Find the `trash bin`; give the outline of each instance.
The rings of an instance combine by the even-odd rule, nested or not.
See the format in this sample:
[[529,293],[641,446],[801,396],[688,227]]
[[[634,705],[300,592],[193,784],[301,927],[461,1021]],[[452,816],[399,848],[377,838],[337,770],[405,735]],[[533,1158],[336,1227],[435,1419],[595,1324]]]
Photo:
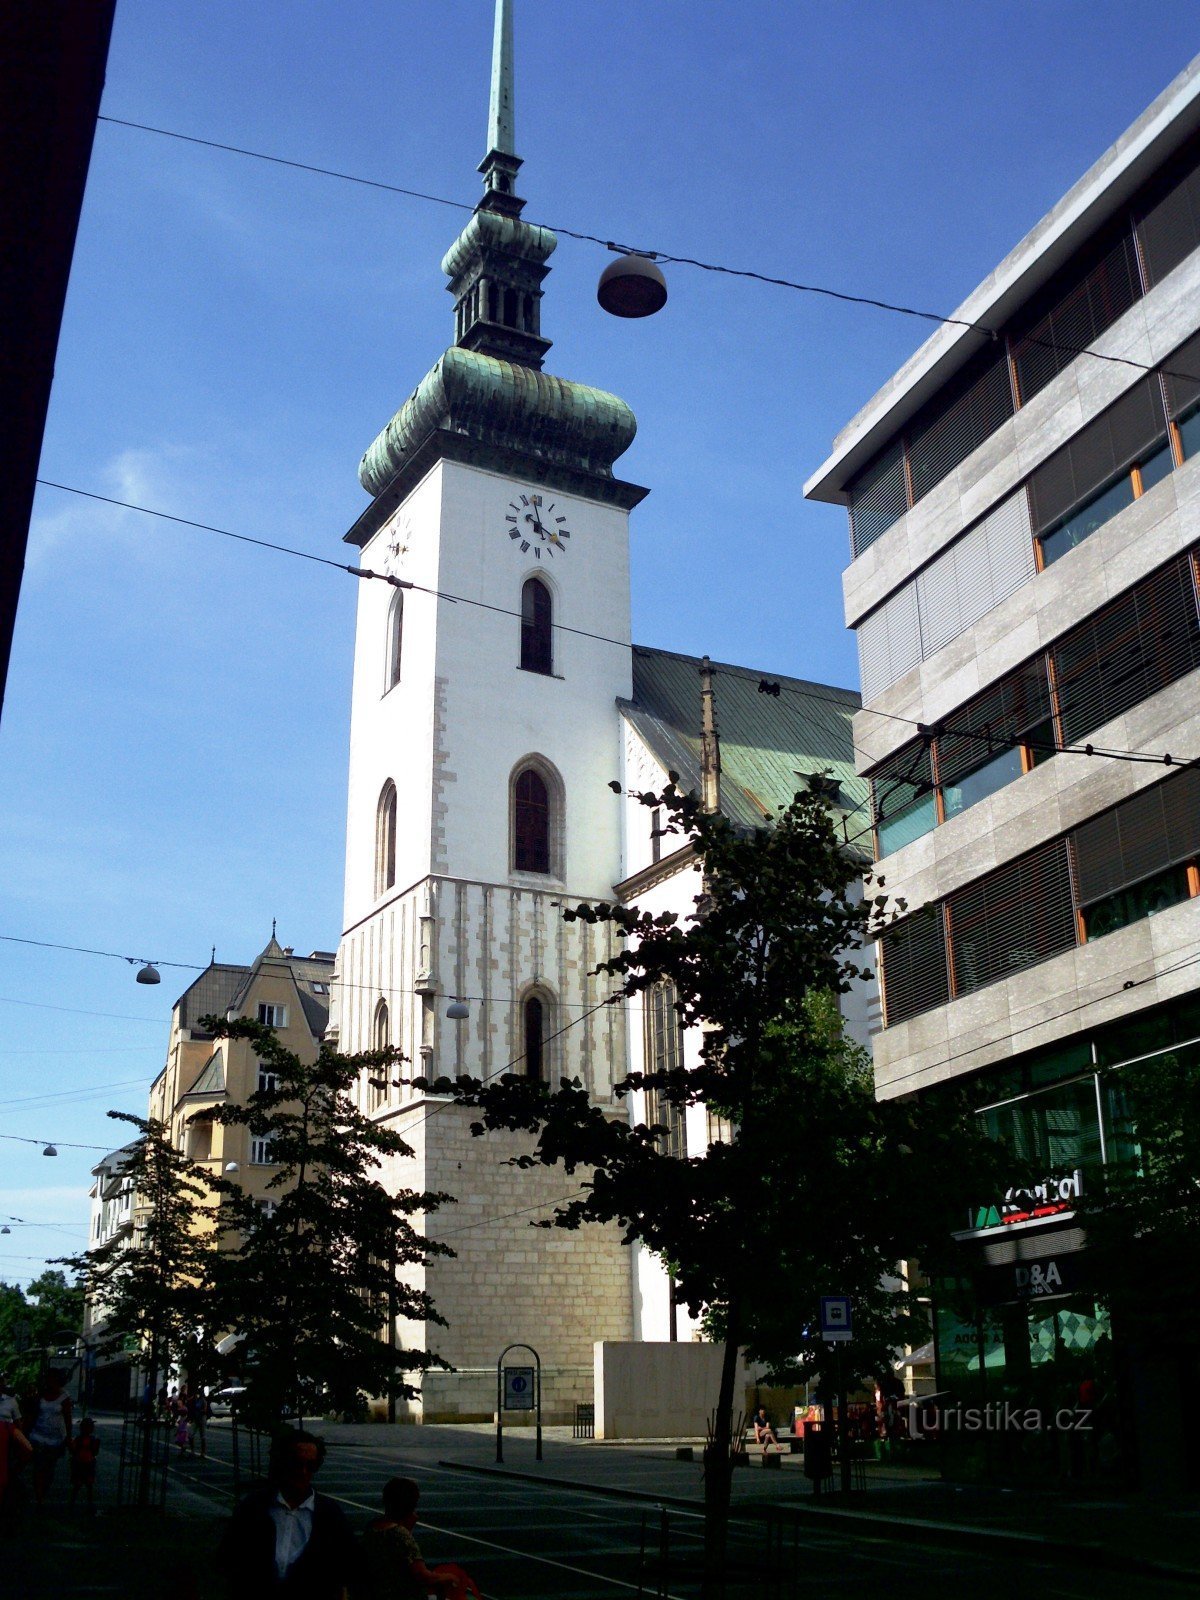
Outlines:
[[832,1473],[830,1439],[824,1428],[824,1423],[820,1421],[807,1421],[804,1425],[804,1472],[809,1479],[819,1480],[830,1477]]

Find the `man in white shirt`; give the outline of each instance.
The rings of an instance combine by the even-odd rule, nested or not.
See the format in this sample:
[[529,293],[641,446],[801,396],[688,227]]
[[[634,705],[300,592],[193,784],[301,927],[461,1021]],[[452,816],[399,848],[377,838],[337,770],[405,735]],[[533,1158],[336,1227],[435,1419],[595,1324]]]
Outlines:
[[313,1480],[325,1456],[324,1440],[306,1433],[292,1432],[281,1436],[273,1447],[268,1487],[251,1494],[236,1507],[223,1543],[222,1563],[233,1600],[254,1600],[273,1595],[290,1600],[344,1600],[350,1580],[354,1549],[350,1527],[335,1501],[314,1491]]

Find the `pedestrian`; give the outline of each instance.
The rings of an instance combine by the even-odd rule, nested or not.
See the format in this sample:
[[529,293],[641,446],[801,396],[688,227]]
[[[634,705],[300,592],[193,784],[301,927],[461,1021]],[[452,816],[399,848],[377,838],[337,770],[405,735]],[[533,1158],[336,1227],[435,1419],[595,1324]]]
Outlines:
[[752,1419],[756,1441],[762,1447],[764,1456],[772,1443],[782,1453],[782,1448],[776,1436],[770,1419],[765,1407],[760,1405],[756,1409]]
[[272,1445],[267,1486],[248,1495],[234,1510],[223,1540],[219,1559],[231,1600],[259,1600],[266,1595],[288,1600],[345,1600],[353,1571],[355,1548],[349,1524],[335,1500],[316,1492],[312,1484],[325,1456],[325,1440],[304,1431],[289,1431],[278,1436]]
[[0,1420],[0,1517],[2,1517],[7,1496],[11,1485],[14,1468],[24,1466],[33,1455],[32,1447],[17,1422],[11,1420],[6,1413]]
[[96,1434],[94,1418],[86,1417],[80,1422],[78,1434],[71,1449],[70,1492],[70,1503],[73,1508],[79,1490],[84,1488],[89,1515],[94,1511],[94,1488],[96,1477],[96,1463],[100,1448],[100,1441]]
[[33,1409],[32,1421],[26,1432],[33,1451],[33,1484],[36,1505],[41,1507],[52,1482],[58,1463],[70,1442],[72,1434],[72,1403],[64,1388],[60,1372],[48,1371]]
[[0,1421],[7,1421],[19,1426],[21,1419],[21,1407],[14,1390],[11,1388],[7,1373],[0,1372]]
[[479,1598],[479,1589],[463,1569],[450,1563],[428,1568],[414,1536],[420,1492],[418,1483],[411,1478],[396,1477],[386,1482],[382,1494],[384,1514],[367,1527],[363,1536],[360,1584],[355,1591],[355,1600],[425,1600],[428,1595],[446,1596],[446,1600],[467,1600],[468,1596]]
[[189,1447],[192,1454],[196,1454],[196,1443],[199,1442],[199,1453],[202,1460],[206,1458],[206,1426],[210,1411],[210,1404],[206,1391],[200,1386],[189,1402]]

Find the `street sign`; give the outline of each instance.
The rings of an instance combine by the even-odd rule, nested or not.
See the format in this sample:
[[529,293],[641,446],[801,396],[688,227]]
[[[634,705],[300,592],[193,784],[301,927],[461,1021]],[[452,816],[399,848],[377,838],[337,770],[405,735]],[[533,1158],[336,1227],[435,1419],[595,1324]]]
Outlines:
[[535,1370],[532,1366],[504,1367],[504,1409],[521,1411],[534,1409],[535,1401],[535,1386],[534,1382]]
[[852,1325],[851,1304],[848,1296],[835,1295],[820,1297],[821,1338],[827,1342],[836,1342],[849,1341],[852,1337]]

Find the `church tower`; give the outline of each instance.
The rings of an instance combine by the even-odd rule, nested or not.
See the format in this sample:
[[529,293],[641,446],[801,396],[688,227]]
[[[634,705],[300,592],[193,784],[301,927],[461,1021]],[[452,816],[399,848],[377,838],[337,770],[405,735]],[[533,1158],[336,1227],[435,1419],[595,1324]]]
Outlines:
[[[523,220],[516,178],[511,0],[497,0],[484,195],[441,264],[454,300],[455,340],[366,451],[358,475],[373,500],[347,535],[362,566],[400,581],[360,583],[353,683],[344,914],[331,1024],[344,1051],[395,1044],[428,1079],[524,1072],[547,1081],[578,1075],[598,1103],[624,1117],[611,1086],[625,1074],[624,1009],[601,1005],[612,984],[589,973],[609,952],[607,931],[562,921],[560,904],[611,896],[622,875],[622,800],[608,785],[620,775],[621,726],[616,702],[631,695],[628,513],[646,492],[613,476],[612,464],[634,439],[635,417],[616,396],[546,374],[540,306],[555,234]],[[442,1096],[362,1084],[363,1106],[392,1125],[417,1151],[388,1174],[398,1186],[450,1192],[459,1202],[428,1218],[428,1230],[458,1252],[422,1276],[449,1328],[398,1326],[398,1343],[427,1343],[459,1370],[425,1377],[418,1418],[491,1417],[496,1356],[512,1340],[532,1343],[543,1357],[546,1417],[568,1418],[574,1400],[591,1398],[592,1341],[632,1336],[629,1256],[615,1232],[556,1233],[527,1226],[578,1185],[559,1170],[522,1171],[503,1163],[523,1146],[505,1134],[471,1139],[468,1114]]]

